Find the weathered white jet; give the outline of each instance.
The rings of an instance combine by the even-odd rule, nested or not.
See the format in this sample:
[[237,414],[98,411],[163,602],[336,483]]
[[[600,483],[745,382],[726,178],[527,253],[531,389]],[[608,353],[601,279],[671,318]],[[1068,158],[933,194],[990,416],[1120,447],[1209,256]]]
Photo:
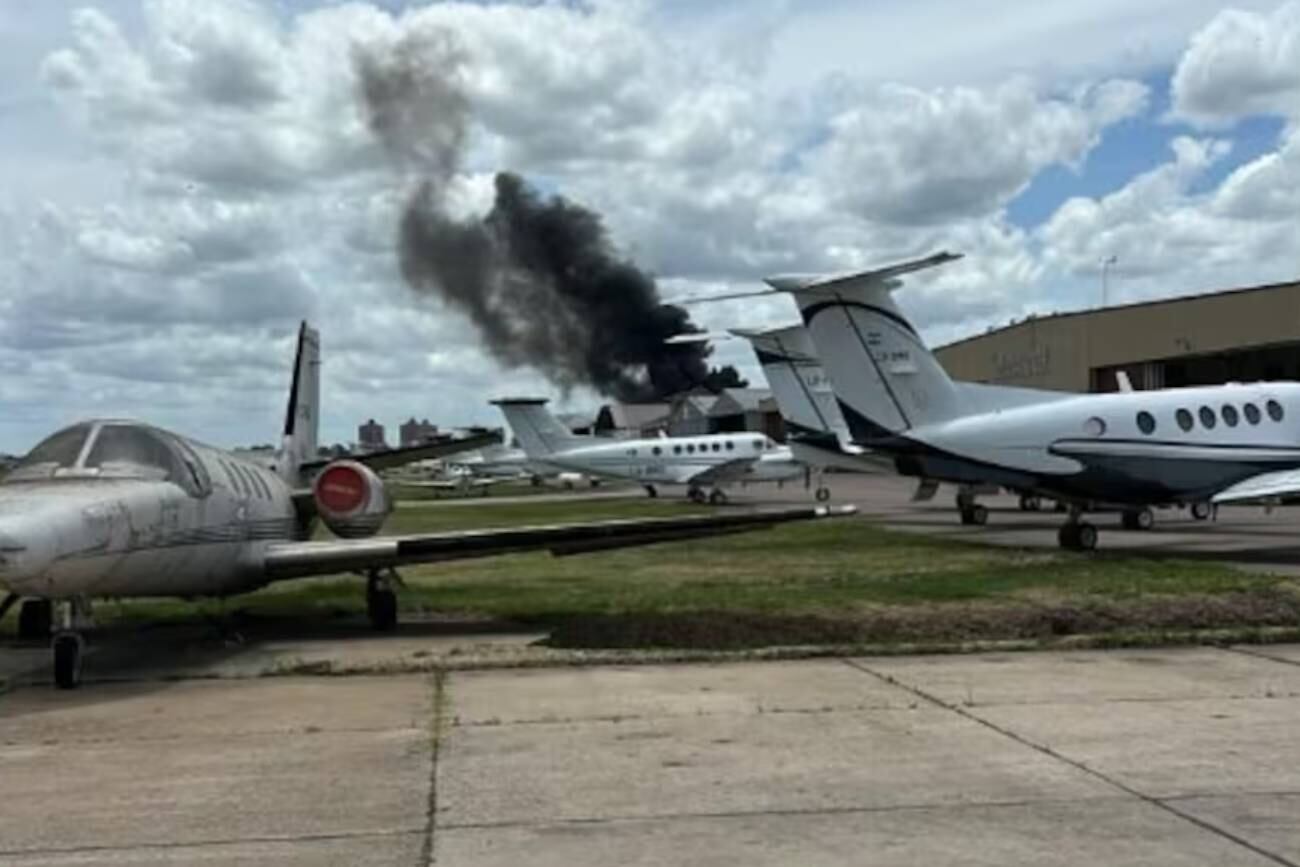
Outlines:
[[[274,467],[139,422],[92,420],[59,431],[38,444],[0,483],[0,586],[10,593],[0,605],[0,617],[21,598],[19,632],[26,637],[52,635],[55,684],[67,688],[79,684],[90,598],[107,597],[193,597],[238,595],[277,580],[343,572],[365,573],[368,616],[377,629],[390,629],[396,624],[395,567],[534,549],[571,553],[732,532],[852,510],[802,509],[645,520],[623,520],[385,537],[376,536],[393,505],[375,469],[407,460],[435,457],[497,441],[494,435],[326,462],[316,461],[319,408],[319,339],[304,322],[300,334],[282,446]],[[317,517],[340,539],[309,542]]]
[[510,427],[531,460],[593,476],[636,481],[653,497],[659,485],[686,485],[691,500],[719,504],[726,501],[725,486],[740,482],[780,482],[802,477],[806,468],[795,460],[788,449],[778,445],[761,433],[745,432],[679,437],[620,439],[574,435],[545,408],[545,398],[514,398],[493,401],[503,412]]
[[850,275],[775,277],[767,281],[774,291],[792,294],[828,375],[854,444],[891,457],[899,473],[961,484],[993,484],[1066,502],[1070,514],[1058,537],[1063,548],[1086,550],[1096,547],[1098,530],[1081,517],[1090,507],[1122,509],[1126,528],[1139,529],[1151,526],[1150,505],[1192,505],[1200,517],[1206,505],[1300,495],[1300,383],[1276,382],[1094,394],[1078,394],[953,382],[891,298],[901,276],[960,258],[943,252],[922,259]]

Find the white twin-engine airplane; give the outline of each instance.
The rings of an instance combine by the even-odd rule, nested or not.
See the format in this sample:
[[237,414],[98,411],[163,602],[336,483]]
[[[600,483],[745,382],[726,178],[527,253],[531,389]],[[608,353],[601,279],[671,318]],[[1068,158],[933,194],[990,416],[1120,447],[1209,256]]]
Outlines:
[[802,477],[806,468],[795,460],[787,447],[778,446],[763,434],[748,432],[677,437],[622,439],[574,435],[545,408],[545,398],[513,398],[493,401],[502,410],[512,431],[531,460],[566,470],[594,476],[636,481],[654,498],[658,485],[686,485],[692,501],[719,504],[726,501],[725,486],[739,482],[780,482]]
[[[1097,529],[1081,517],[1090,508],[1122,509],[1126,528],[1143,528],[1151,523],[1150,505],[1200,505],[1258,500],[1300,494],[1300,383],[1278,382],[1094,394],[1080,394],[953,382],[892,300],[901,276],[960,258],[948,252],[893,266],[849,275],[775,277],[767,281],[775,292],[792,295],[830,381],[853,444],[890,459],[900,474],[964,485],[996,485],[1068,504],[1070,513],[1058,536],[1062,547],[1088,551],[1097,545]],[[725,295],[732,298],[772,292]]]
[[[300,333],[282,449],[271,467],[146,424],[111,420],[87,421],[59,431],[38,444],[0,484],[0,586],[10,594],[0,603],[0,618],[21,599],[19,635],[43,638],[55,627],[52,643],[55,683],[66,688],[78,685],[91,597],[182,597],[223,596],[247,592],[276,580],[352,571],[366,575],[367,614],[376,629],[390,629],[396,624],[395,567],[537,549],[565,554],[734,532],[797,520],[852,513],[852,509],[796,509],[660,519],[620,520],[374,538],[393,506],[376,469],[407,461],[439,457],[498,441],[495,434],[328,462],[316,461],[319,411],[319,338],[304,322]],[[318,517],[340,539],[309,541]]]

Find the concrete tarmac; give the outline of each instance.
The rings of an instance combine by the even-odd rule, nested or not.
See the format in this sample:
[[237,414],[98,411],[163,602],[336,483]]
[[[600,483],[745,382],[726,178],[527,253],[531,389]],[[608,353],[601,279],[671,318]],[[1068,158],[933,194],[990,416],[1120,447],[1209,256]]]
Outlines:
[[698,665],[530,669],[423,675],[189,679],[191,669],[150,662],[150,679],[92,684],[71,694],[31,685],[0,696],[0,865],[261,864],[618,865],[1100,864],[1223,865],[1300,864],[1300,646],[1267,647],[992,654]]

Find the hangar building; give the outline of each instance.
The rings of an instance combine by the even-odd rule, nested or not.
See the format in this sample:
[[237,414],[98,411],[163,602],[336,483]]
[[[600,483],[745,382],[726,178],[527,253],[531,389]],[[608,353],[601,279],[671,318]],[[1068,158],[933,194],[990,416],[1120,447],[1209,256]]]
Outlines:
[[1298,281],[1068,313],[1036,316],[938,348],[935,353],[950,375],[959,380],[1071,391],[1117,391],[1117,371],[1126,371],[1135,389],[1146,389],[1268,380],[1300,380],[1300,285]]

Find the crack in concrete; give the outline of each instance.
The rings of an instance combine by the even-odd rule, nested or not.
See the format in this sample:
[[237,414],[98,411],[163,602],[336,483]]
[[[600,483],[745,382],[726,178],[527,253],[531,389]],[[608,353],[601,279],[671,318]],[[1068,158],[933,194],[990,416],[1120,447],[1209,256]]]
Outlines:
[[1178,809],[1164,800],[1148,795],[1046,745],[1037,743],[1008,728],[999,725],[978,715],[959,705],[950,703],[920,688],[873,669],[858,660],[844,659],[843,663],[887,684],[904,690],[932,704],[988,729],[1023,746],[1076,769],[1114,788],[1199,828],[1220,837],[1284,867],[1300,867],[1292,861],[1212,823]]
[[454,728],[505,728],[516,726],[570,725],[591,723],[614,724],[663,720],[746,716],[787,715],[820,715],[838,713],[884,712],[909,710],[915,707],[915,702],[910,706],[882,704],[808,708],[776,708],[757,706],[747,709],[708,711],[703,710],[692,713],[613,714],[607,715],[565,717],[544,717],[509,720],[486,719],[476,720],[453,719],[448,724]]
[[556,827],[554,826],[583,826],[625,822],[646,822],[758,818],[763,817],[801,817],[888,814],[901,812],[954,811],[989,809],[1009,809],[1047,805],[1068,805],[1082,802],[1100,803],[1125,801],[1127,797],[1109,796],[1086,798],[1052,798],[975,802],[898,804],[879,806],[857,806],[814,808],[797,808],[681,813],[579,817],[511,821],[446,823],[441,826],[442,831]]
[[385,839],[421,834],[421,828],[412,828],[383,831],[361,831],[280,836],[259,836],[168,842],[142,842],[119,845],[101,845],[8,850],[0,848],[0,857],[28,857],[50,855],[92,854],[98,852],[126,852],[137,850],[163,851],[190,848],[229,846],[252,844],[304,843],[376,838]]
[[433,677],[432,700],[430,779],[424,832],[419,863],[422,867],[435,863],[435,835],[437,828],[438,790],[437,781],[439,762],[440,747],[446,723],[446,675],[442,672],[436,672]]
[[1219,648],[1225,652],[1234,653],[1256,659],[1264,660],[1288,666],[1300,666],[1300,661],[1283,657],[1271,655],[1265,652],[1237,646]]

